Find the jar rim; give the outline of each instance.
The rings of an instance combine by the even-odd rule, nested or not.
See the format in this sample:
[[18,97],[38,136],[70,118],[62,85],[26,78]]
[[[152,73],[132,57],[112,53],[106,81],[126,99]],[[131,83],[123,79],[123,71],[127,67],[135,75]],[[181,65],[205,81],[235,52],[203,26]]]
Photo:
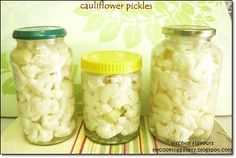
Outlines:
[[166,26],[162,27],[162,33],[166,35],[174,36],[178,36],[195,37],[199,37],[206,38],[214,36],[216,34],[216,30],[217,29],[206,26],[194,25],[168,25],[170,26]]

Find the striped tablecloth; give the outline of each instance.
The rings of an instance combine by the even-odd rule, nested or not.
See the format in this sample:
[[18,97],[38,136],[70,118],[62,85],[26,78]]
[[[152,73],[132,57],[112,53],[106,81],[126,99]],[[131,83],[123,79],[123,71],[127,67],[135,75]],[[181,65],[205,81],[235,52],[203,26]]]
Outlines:
[[[146,117],[141,117],[141,121],[140,125],[139,134],[135,139],[127,143],[119,145],[103,145],[90,141],[85,135],[83,127],[84,123],[80,116],[78,119],[78,127],[76,132],[74,136],[70,139],[62,143],[56,145],[46,146],[38,146],[30,144],[25,140],[23,133],[21,129],[19,119],[18,119],[7,129],[5,131],[2,136],[2,153],[5,154],[197,154],[231,154],[231,152],[209,152],[197,151],[199,149],[205,148],[211,149],[215,149],[219,150],[231,148],[232,146],[232,142],[231,138],[227,135],[219,123],[215,122],[213,132],[209,140],[207,141],[215,143],[212,145],[205,145],[189,148],[178,148],[167,145],[159,141],[153,137],[150,133],[147,125],[147,121]],[[191,151],[186,152],[187,149],[196,149],[196,151]],[[181,151],[185,149],[185,152]]]
[[95,143],[91,141],[86,137],[85,137],[83,128],[84,124],[83,121],[80,120],[79,124],[79,128],[77,134],[74,145],[72,147],[71,153],[88,154],[92,153],[97,154],[155,154],[157,153],[152,151],[156,149],[153,148],[157,148],[158,143],[156,139],[151,135],[150,134],[147,125],[147,120],[142,117],[140,125],[139,134],[135,139],[127,143],[119,145],[103,145]]

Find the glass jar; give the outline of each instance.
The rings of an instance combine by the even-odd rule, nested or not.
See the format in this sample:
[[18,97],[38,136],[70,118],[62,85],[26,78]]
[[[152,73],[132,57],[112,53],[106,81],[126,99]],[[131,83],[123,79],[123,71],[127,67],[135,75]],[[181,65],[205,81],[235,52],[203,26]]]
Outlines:
[[141,56],[135,53],[119,51],[102,51],[100,52],[96,52],[83,55],[81,59],[82,75],[82,83],[84,107],[83,114],[85,125],[85,133],[87,137],[93,141],[104,144],[116,144],[128,142],[137,136],[138,132],[140,116],[140,103],[141,81]]
[[72,63],[72,55],[69,47],[65,44],[63,39],[66,34],[66,32],[64,28],[53,26],[38,26],[36,27],[27,27],[14,30],[13,35],[17,42],[17,45],[10,55],[14,76],[16,88],[18,105],[19,107],[19,115],[25,136],[30,143],[41,145],[46,145],[55,144],[66,140],[74,133],[76,125],[76,121],[74,116],[75,106],[74,104],[75,100],[73,92]]
[[169,26],[161,28],[166,37],[164,40],[153,49],[152,53],[151,72],[150,101],[148,111],[149,125],[151,133],[158,139],[166,143],[173,145],[188,145],[186,146],[196,145],[196,141],[206,141],[209,137],[212,131],[214,122],[214,107],[216,100],[220,76],[222,57],[221,53],[218,48],[211,43],[211,38],[215,35],[216,31],[215,29],[202,26]]

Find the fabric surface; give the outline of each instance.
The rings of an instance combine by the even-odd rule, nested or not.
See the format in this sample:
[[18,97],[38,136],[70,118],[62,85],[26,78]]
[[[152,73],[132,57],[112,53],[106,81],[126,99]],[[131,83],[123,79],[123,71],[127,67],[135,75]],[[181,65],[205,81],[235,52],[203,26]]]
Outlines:
[[[232,140],[226,133],[219,123],[215,121],[213,132],[208,141],[209,142],[213,141],[213,145],[203,145],[190,148],[180,148],[170,146],[163,143],[154,138],[150,133],[148,128],[146,116],[141,118],[139,133],[138,137],[131,141],[127,143],[119,145],[103,145],[95,143],[89,140],[85,135],[83,127],[84,127],[84,123],[81,117],[79,117],[77,122],[78,122],[77,130],[75,134],[68,140],[62,143],[54,145],[48,146],[38,146],[28,143],[24,136],[23,132],[21,128],[19,119],[16,119],[4,132],[2,136],[2,144],[1,148],[2,154],[192,154],[196,153],[201,154],[230,154],[233,152],[222,152],[222,148],[223,149],[227,149],[232,148]],[[197,151],[200,149],[204,149],[213,150],[213,152],[209,152]],[[196,151],[197,152],[191,151],[186,152],[189,149],[196,149]],[[221,151],[217,152],[215,151],[219,149]],[[180,150],[185,150],[184,152]],[[156,150],[159,149],[159,151]]]

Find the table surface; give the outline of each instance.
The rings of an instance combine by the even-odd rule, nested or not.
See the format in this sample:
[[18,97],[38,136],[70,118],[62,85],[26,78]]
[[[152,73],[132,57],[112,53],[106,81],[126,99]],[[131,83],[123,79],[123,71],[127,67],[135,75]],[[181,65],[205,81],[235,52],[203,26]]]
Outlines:
[[[1,130],[2,144],[2,148],[3,154],[12,153],[30,154],[41,153],[48,154],[52,153],[59,154],[90,154],[88,153],[99,154],[103,153],[106,154],[120,154],[125,153],[130,154],[134,153],[145,154],[156,154],[153,150],[154,148],[158,149],[167,147],[176,148],[164,144],[156,139],[150,135],[147,124],[147,120],[145,117],[141,117],[141,120],[139,134],[137,138],[128,143],[119,145],[103,145],[92,142],[85,137],[83,127],[83,122],[81,117],[78,118],[78,132],[70,139],[62,143],[56,145],[48,146],[36,146],[28,143],[25,139],[22,131],[21,130],[20,122],[18,118],[1,118],[2,126]],[[219,117],[216,117],[216,121],[215,123],[213,132],[211,136],[208,141],[214,142],[214,146],[197,146],[203,148],[232,148],[232,132],[231,121],[232,121],[230,116],[223,116]],[[193,154],[197,152],[195,152],[183,153],[186,154]],[[160,152],[158,151],[158,154],[167,154]]]

